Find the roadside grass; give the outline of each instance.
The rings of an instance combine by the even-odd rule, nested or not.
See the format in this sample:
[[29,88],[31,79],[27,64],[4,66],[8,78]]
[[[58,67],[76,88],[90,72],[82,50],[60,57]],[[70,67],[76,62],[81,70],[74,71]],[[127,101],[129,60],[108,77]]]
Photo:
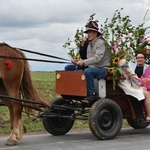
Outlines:
[[[38,92],[38,93],[48,101],[52,100],[54,98],[60,96],[56,94],[55,93],[55,72],[31,72],[32,81]],[[28,119],[26,114],[24,112],[23,115],[23,121],[25,126],[27,130],[27,132],[38,132],[45,131],[44,127],[43,126],[42,122],[39,118],[35,117],[38,115],[38,112],[36,112],[35,116],[32,116],[31,119]],[[0,109],[0,134],[7,134],[11,132],[10,128],[8,127],[10,126],[9,121],[9,113],[7,107],[3,106],[1,106]],[[79,129],[88,128],[88,121],[82,120],[84,121],[78,120],[76,120],[72,129],[75,130],[75,129]],[[127,124],[126,120],[123,120],[123,124],[125,125]]]

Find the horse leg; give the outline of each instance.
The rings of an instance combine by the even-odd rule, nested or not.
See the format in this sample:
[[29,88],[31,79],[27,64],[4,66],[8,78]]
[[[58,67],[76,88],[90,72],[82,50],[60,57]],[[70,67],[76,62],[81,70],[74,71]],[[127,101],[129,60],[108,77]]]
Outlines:
[[[13,107],[12,103],[9,101],[7,101],[4,99],[5,100],[1,99],[2,103],[6,105],[8,107],[10,119],[10,129],[13,130],[13,120],[14,118]],[[7,91],[5,90],[5,86],[2,85],[4,84],[1,84],[0,89],[0,94],[8,95]],[[11,140],[9,139],[11,139],[11,135],[10,135],[6,143],[6,145],[15,145],[16,142],[14,142]]]
[[[9,111],[11,112],[12,110],[12,118],[11,118],[13,122],[12,123],[12,127],[13,125],[12,131],[10,135],[7,140],[6,145],[13,146],[11,145],[16,145],[18,140],[20,140],[22,136],[23,127],[21,117],[22,119],[22,113],[23,107],[20,102],[20,105],[19,103],[11,102],[11,103],[13,107],[12,107],[13,109]],[[9,94],[13,97],[19,97],[18,94],[12,96],[12,94]],[[14,93],[13,91],[12,93]],[[17,93],[19,93],[18,91]]]
[[18,140],[20,140],[22,136],[23,127],[21,117],[22,113],[22,109],[23,109],[21,105],[19,104],[13,104],[13,114],[16,114],[14,115],[13,116],[13,121],[12,125],[13,123],[13,128],[11,133],[7,140],[6,145],[13,146],[11,145],[16,145]]

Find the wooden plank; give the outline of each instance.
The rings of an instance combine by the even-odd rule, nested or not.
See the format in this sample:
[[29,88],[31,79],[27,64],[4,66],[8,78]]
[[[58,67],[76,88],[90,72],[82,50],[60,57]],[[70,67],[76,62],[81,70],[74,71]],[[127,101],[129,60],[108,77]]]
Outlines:
[[81,96],[86,96],[87,94],[86,82],[84,72],[80,71],[56,71],[56,82],[55,91],[57,94],[64,95]]

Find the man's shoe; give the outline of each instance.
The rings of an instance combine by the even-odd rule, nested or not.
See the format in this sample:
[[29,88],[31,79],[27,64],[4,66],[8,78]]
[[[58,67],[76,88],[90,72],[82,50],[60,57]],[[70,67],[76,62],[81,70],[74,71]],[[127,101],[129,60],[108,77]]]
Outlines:
[[85,100],[92,101],[96,100],[97,98],[97,97],[95,93],[91,95],[84,98]]

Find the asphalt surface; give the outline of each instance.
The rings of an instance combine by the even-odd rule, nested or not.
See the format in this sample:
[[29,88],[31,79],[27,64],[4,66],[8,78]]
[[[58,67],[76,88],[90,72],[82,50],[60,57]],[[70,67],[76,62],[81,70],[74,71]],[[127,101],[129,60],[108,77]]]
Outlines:
[[89,130],[85,131],[71,131],[67,134],[63,136],[53,136],[47,133],[39,134],[31,135],[33,134],[25,134],[22,140],[23,141],[18,142],[18,145],[14,146],[5,146],[5,142],[7,138],[6,136],[1,136],[0,139],[0,150],[150,150],[150,127],[149,127],[145,129],[136,130],[131,128],[122,128],[120,132],[116,138],[111,140],[97,140]]

